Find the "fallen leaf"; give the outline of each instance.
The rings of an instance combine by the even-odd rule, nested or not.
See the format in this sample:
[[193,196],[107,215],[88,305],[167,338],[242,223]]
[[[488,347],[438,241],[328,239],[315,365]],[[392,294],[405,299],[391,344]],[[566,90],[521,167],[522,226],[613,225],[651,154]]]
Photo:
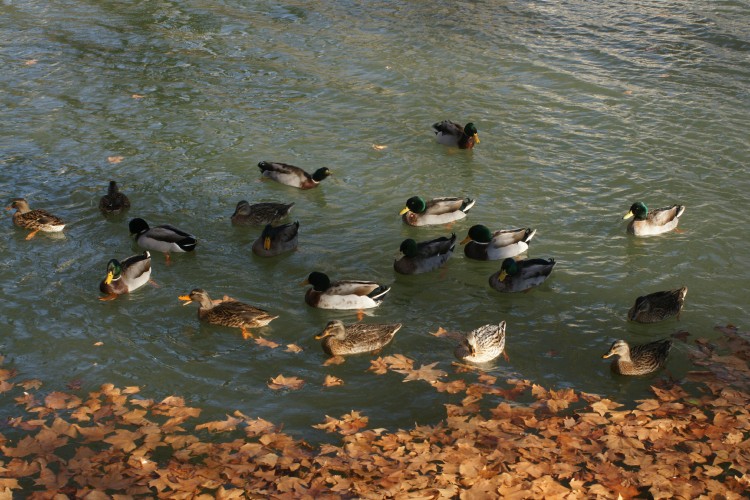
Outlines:
[[336,355],[338,356],[333,356],[328,358],[323,364],[323,366],[328,366],[337,365],[341,364],[345,362],[345,357]]
[[139,94],[133,94],[132,93],[131,98],[136,99],[141,99],[145,97],[145,95]]
[[38,63],[38,60],[36,59],[30,59],[23,62],[26,66],[30,66],[34,65]]
[[[441,370],[433,369],[439,362],[435,362],[428,365],[423,365],[418,369],[408,371],[408,373],[403,382],[422,380],[432,383],[447,375],[447,373]],[[403,372],[400,369],[395,371]]]
[[286,352],[297,353],[301,352],[304,350],[302,348],[295,344],[287,344],[286,347],[287,347]]
[[386,145],[371,144],[373,149],[378,151],[383,150],[388,148],[388,146]]
[[113,164],[117,164],[123,161],[124,160],[124,156],[110,156],[106,158],[108,162]]
[[296,377],[285,377],[281,374],[276,377],[271,379],[268,383],[268,387],[274,390],[288,389],[292,390],[296,390],[301,388],[304,384],[304,380],[300,379]]
[[254,337],[254,340],[256,344],[273,349],[274,349],[280,346],[281,345],[277,343],[260,337]]
[[329,375],[326,375],[323,385],[326,387],[330,387],[339,386],[344,384],[343,380],[337,377]]

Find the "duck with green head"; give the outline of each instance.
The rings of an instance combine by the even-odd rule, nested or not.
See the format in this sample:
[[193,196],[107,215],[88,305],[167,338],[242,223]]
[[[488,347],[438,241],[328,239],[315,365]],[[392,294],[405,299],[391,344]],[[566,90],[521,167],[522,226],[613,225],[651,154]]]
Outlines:
[[130,208],[130,200],[124,193],[120,192],[116,182],[114,181],[110,181],[107,194],[101,197],[99,203],[99,209],[106,214],[117,214]]
[[430,240],[417,243],[414,239],[407,239],[402,242],[400,246],[400,251],[404,254],[401,258],[394,261],[394,270],[399,273],[408,275],[425,273],[437,269],[446,263],[452,255],[455,248],[456,235],[452,233],[451,237],[441,237]]
[[107,273],[105,278],[100,284],[100,291],[107,295],[99,299],[104,301],[113,299],[120,295],[132,292],[144,285],[149,281],[151,274],[151,257],[149,252],[145,251],[143,254],[131,256],[121,261],[112,258],[107,265]]
[[264,176],[286,185],[305,190],[317,187],[322,180],[331,175],[330,170],[326,167],[321,167],[311,174],[299,167],[279,162],[272,162],[260,161],[258,166]]
[[623,217],[623,219],[634,218],[628,225],[627,229],[628,233],[638,236],[648,236],[662,234],[673,230],[677,227],[679,220],[685,209],[684,205],[676,205],[655,209],[649,211],[645,203],[639,201],[632,204],[628,212]]
[[502,292],[518,292],[525,291],[541,284],[549,277],[555,265],[555,259],[532,259],[516,260],[513,258],[507,258],[503,261],[499,271],[490,276],[489,281],[490,286],[496,290]]
[[281,225],[275,227],[270,224],[266,225],[261,234],[255,241],[252,246],[252,252],[256,255],[263,257],[269,257],[274,256],[297,249],[298,241],[299,221]]
[[433,123],[432,127],[436,135],[436,141],[441,144],[456,147],[460,149],[472,149],[475,145],[480,143],[476,126],[472,122],[468,123],[464,126],[450,120],[445,120],[434,124]]
[[305,295],[305,302],[313,308],[348,310],[355,309],[359,310],[377,307],[381,304],[386,294],[390,291],[390,287],[371,281],[341,280],[332,282],[327,275],[321,272],[313,271],[301,285],[312,285],[312,288],[308,289]]
[[664,367],[666,363],[668,355],[672,346],[672,341],[668,339],[664,339],[644,344],[630,346],[625,340],[618,340],[614,342],[607,353],[602,356],[602,358],[609,358],[617,355],[617,359],[612,362],[611,368],[613,372],[621,375],[632,376],[645,375],[658,370]]
[[516,256],[527,251],[529,247],[529,242],[534,236],[537,230],[529,228],[522,228],[496,231],[492,232],[485,225],[475,225],[470,228],[467,236],[461,243],[464,247],[466,257],[478,260],[498,260]]
[[418,226],[447,224],[465,218],[467,213],[475,205],[475,200],[470,198],[445,197],[437,198],[426,201],[422,198],[418,196],[412,196],[406,202],[406,206],[399,213],[406,224],[413,226]]
[[167,224],[152,227],[143,219],[139,218],[135,218],[129,221],[129,231],[134,237],[137,244],[144,249],[161,252],[165,254],[168,263],[170,260],[170,252],[180,253],[193,251],[196,247],[197,241],[194,236],[174,226]]

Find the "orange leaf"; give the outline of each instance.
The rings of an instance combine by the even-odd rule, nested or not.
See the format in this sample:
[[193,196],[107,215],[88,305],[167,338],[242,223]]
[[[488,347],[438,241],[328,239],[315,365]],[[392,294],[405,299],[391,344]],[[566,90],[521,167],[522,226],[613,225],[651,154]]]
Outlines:
[[345,362],[345,357],[336,355],[338,356],[333,356],[328,358],[323,364],[323,366],[339,365]]
[[323,385],[327,387],[339,386],[344,384],[343,380],[337,377],[329,375],[326,375]]
[[304,380],[300,379],[296,377],[285,377],[281,374],[276,377],[271,379],[268,383],[268,387],[274,390],[288,389],[295,390],[300,389],[304,384]]
[[286,352],[298,353],[304,350],[296,344],[287,344],[286,347],[287,347]]
[[106,158],[108,162],[113,164],[117,164],[123,161],[124,160],[124,156],[110,156]]
[[[438,379],[447,375],[447,373],[441,370],[433,369],[439,362],[435,362],[428,365],[423,365],[418,369],[409,371],[403,382],[418,380],[424,380],[431,383],[437,381]],[[403,373],[402,369],[397,371]]]
[[260,337],[254,337],[254,341],[259,345],[271,348],[272,349],[278,348],[280,344]]
[[242,423],[244,421],[242,419],[233,417],[227,415],[227,419],[223,421],[219,421],[209,422],[195,426],[196,430],[205,429],[214,432],[223,432],[235,430],[238,424]]

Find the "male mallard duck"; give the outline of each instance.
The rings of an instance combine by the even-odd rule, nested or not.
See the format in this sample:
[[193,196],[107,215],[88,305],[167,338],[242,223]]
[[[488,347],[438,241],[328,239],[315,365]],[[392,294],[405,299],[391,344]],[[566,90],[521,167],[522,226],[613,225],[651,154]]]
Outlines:
[[456,235],[452,234],[451,238],[445,237],[441,237],[431,240],[417,243],[414,239],[407,239],[402,242],[400,246],[400,251],[405,255],[393,262],[395,271],[401,274],[418,274],[428,272],[436,269],[442,266],[451,256],[455,248]]
[[638,236],[646,236],[662,234],[671,231],[676,228],[680,217],[685,210],[685,206],[681,205],[674,205],[667,207],[660,208],[649,211],[646,205],[642,202],[636,202],[631,206],[629,212],[622,217],[625,219],[634,218],[628,225],[627,229],[628,233]]
[[16,226],[33,230],[27,235],[26,240],[32,239],[38,231],[47,232],[60,232],[66,226],[62,219],[44,210],[39,209],[31,210],[27,201],[23,198],[13,198],[11,203],[7,208],[8,210],[17,209],[12,216],[13,222]]
[[504,230],[499,230],[492,233],[485,225],[474,225],[469,229],[467,237],[460,243],[464,246],[464,253],[468,258],[480,260],[498,260],[518,255],[527,251],[529,246],[529,242],[535,234],[536,229],[524,228]]
[[194,301],[200,304],[198,315],[199,319],[212,324],[236,328],[240,328],[244,338],[253,337],[248,328],[264,327],[279,316],[272,316],[266,311],[225,296],[224,300],[218,301],[212,301],[206,291],[202,289],[193,289],[189,295],[179,296],[179,300],[187,301],[182,305],[187,305]]
[[490,324],[482,326],[468,333],[459,346],[456,347],[455,352],[456,357],[463,360],[475,363],[481,363],[488,362],[493,360],[503,353],[505,345],[506,337],[505,331],[507,322],[503,321],[498,324]]
[[280,183],[301,189],[310,189],[318,186],[320,182],[331,174],[330,170],[326,167],[319,168],[311,175],[301,168],[284,163],[260,161],[258,164],[263,176],[268,177]]
[[405,223],[414,226],[445,224],[465,218],[467,213],[475,204],[475,200],[468,198],[446,197],[432,199],[426,202],[421,197],[413,196],[407,200],[405,208],[401,210],[399,214]]
[[601,357],[606,358],[617,355],[618,359],[613,361],[611,366],[613,371],[621,375],[644,375],[655,371],[661,368],[665,365],[668,355],[672,345],[672,341],[668,339],[664,339],[639,345],[629,346],[627,342],[623,340],[618,340],[613,343],[609,351]]
[[274,227],[270,224],[266,225],[261,234],[255,241],[252,246],[253,253],[259,256],[266,257],[275,256],[296,249],[298,245],[298,239],[299,221]]
[[118,187],[115,181],[110,181],[107,194],[101,197],[99,204],[99,208],[102,212],[107,213],[115,214],[127,209],[130,208],[130,202],[127,196],[119,191]]
[[678,320],[687,292],[687,286],[676,289],[656,292],[648,295],[638,297],[628,313],[628,319],[642,323],[652,323],[664,320],[676,315]]
[[506,258],[503,262],[499,271],[490,276],[489,281],[491,287],[500,292],[518,292],[527,290],[544,282],[550,274],[555,264],[555,259],[526,259],[517,261],[512,258]]
[[322,345],[323,351],[332,356],[356,354],[374,351],[381,348],[390,342],[398,330],[403,326],[399,323],[393,324],[368,324],[358,323],[345,325],[339,319],[328,322],[322,333],[315,336],[316,340],[323,340]]
[[162,225],[150,228],[146,221],[140,218],[134,218],[129,223],[129,230],[131,234],[135,235],[135,240],[141,248],[165,253],[168,262],[170,252],[189,252],[194,250],[197,243],[196,238],[192,235],[171,225]]
[[470,149],[480,142],[477,129],[473,123],[468,123],[464,126],[449,120],[445,120],[431,125],[435,132],[437,142],[445,145],[457,147],[461,149]]
[[231,217],[231,221],[233,225],[261,225],[272,224],[288,216],[295,202],[288,204],[269,202],[257,203],[251,205],[247,200],[241,200],[237,205],[234,213]]
[[301,285],[312,285],[312,288],[308,289],[305,295],[305,301],[309,306],[326,309],[367,309],[379,306],[390,288],[372,281],[365,281],[343,280],[332,282],[326,274],[316,271],[311,273]]
[[131,256],[121,261],[112,258],[107,265],[107,274],[104,280],[100,284],[100,291],[108,295],[99,299],[102,300],[110,300],[115,298],[119,295],[131,292],[144,285],[149,281],[151,274],[151,257],[149,251],[144,251],[143,254]]

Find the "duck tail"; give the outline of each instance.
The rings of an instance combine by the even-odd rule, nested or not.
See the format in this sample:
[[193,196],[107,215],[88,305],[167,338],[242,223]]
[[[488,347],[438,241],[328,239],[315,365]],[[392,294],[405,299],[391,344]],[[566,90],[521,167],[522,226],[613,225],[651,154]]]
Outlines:
[[461,211],[465,213],[466,212],[470,210],[474,205],[476,203],[476,199],[466,198],[461,208]]
[[389,292],[391,288],[389,286],[381,285],[370,293],[368,296],[372,299],[379,302],[383,300],[384,296]]
[[522,240],[522,241],[528,243],[535,235],[536,231],[537,230],[532,228],[528,228]]
[[197,240],[192,237],[187,237],[176,243],[183,251],[188,252],[193,251],[197,244]]

